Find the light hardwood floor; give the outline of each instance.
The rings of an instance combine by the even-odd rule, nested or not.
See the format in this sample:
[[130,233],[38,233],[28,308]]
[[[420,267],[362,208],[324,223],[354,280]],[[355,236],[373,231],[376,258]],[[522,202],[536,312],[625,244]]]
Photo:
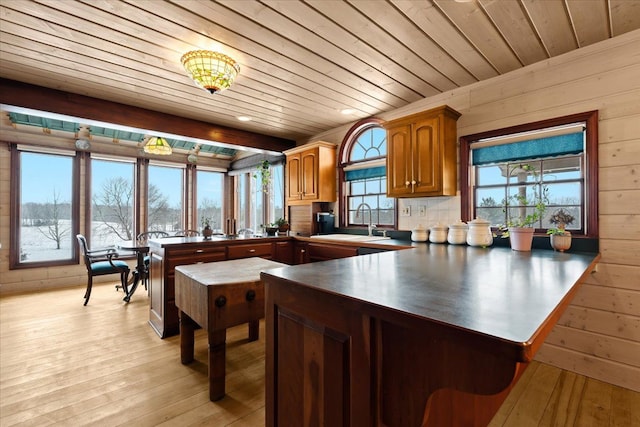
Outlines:
[[[219,402],[208,401],[206,354],[206,336],[203,331],[196,331],[196,361],[187,367],[180,364],[178,336],[160,340],[148,325],[148,301],[144,290],[140,288],[128,306],[121,301],[122,296],[111,284],[95,286],[89,305],[83,306],[83,288],[0,297],[0,426],[44,426],[48,425],[75,426],[117,426],[124,425],[147,426],[213,426],[264,427],[264,324],[261,322],[261,340],[247,343],[247,328],[242,326],[229,329],[227,339],[227,396]],[[640,426],[640,394],[539,363],[533,362],[492,422],[490,426]]]

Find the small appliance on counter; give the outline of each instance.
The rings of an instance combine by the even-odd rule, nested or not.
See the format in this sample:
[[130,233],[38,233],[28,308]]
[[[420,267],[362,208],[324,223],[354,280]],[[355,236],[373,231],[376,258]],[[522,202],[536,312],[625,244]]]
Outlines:
[[317,228],[317,234],[330,234],[334,232],[335,226],[335,215],[330,212],[318,212],[316,216]]

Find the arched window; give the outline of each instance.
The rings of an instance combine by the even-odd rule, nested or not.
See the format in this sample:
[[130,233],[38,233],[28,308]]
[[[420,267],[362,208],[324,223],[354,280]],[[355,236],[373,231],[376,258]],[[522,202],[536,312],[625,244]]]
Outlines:
[[387,197],[386,163],[387,147],[386,130],[382,127],[380,119],[366,119],[353,126],[347,134],[341,146],[340,159],[340,195],[341,205],[340,225],[344,227],[351,227],[366,226],[371,224],[384,228],[395,228],[395,199]]

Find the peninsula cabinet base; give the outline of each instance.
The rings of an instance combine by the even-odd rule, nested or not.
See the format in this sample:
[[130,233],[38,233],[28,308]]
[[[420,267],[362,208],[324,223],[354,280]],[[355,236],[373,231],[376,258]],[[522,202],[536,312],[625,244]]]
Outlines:
[[306,287],[263,273],[262,278],[266,287],[266,427],[338,426],[387,426],[391,427],[436,426],[487,426],[528,363],[511,347],[492,338],[469,334],[382,307],[369,305],[350,298]]

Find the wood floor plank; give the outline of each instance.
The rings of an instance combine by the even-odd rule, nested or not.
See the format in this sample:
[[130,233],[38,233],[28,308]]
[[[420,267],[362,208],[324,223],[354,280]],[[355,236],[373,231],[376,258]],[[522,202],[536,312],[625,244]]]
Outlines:
[[574,425],[576,415],[582,396],[586,380],[586,378],[577,374],[566,371],[561,371],[558,381],[541,420],[542,424],[556,427]]
[[593,379],[587,379],[585,384],[584,391],[580,404],[580,408],[577,414],[574,426],[587,427],[591,427],[610,426],[609,421],[611,417],[611,403],[613,386],[609,384]]
[[[161,340],[148,325],[148,297],[141,288],[129,304],[122,303],[122,294],[110,283],[95,286],[89,306],[82,306],[84,289],[76,288],[0,297],[0,427],[25,426],[106,426],[202,426],[263,427],[265,423],[265,359],[264,322],[260,322],[260,340],[248,343],[246,325],[230,328],[227,334],[226,397],[218,402],[209,401],[207,373],[207,338],[204,330],[195,333],[195,361],[187,366],[180,363],[179,336]],[[538,362],[532,362],[491,423],[491,427],[556,426],[579,427],[591,425],[599,426],[634,427],[640,425],[640,394],[591,379]]]

